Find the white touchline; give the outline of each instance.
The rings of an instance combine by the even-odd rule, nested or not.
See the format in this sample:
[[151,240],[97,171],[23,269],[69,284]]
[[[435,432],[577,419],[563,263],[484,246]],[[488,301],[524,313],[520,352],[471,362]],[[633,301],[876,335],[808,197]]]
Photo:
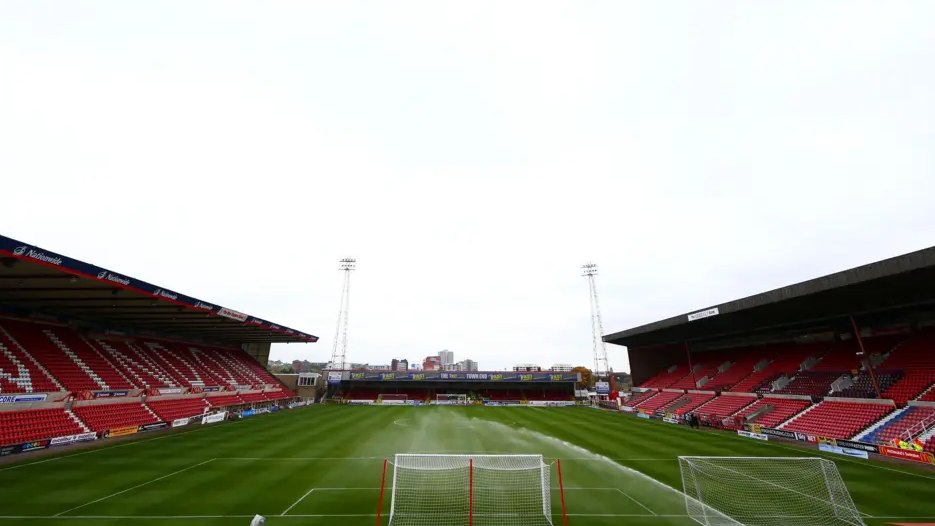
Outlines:
[[653,515],[657,515],[655,512],[619,488],[615,488],[616,490],[637,504],[648,511]]
[[135,486],[123,490],[87,503],[77,506],[54,515],[54,517],[58,517],[70,512],[84,507],[93,504],[97,503],[133,490],[178,474],[211,462],[211,461],[216,460],[212,458],[202,462],[182,469]]
[[280,517],[284,516],[300,502],[315,490],[317,488],[312,488],[290,506],[283,512],[280,515]]

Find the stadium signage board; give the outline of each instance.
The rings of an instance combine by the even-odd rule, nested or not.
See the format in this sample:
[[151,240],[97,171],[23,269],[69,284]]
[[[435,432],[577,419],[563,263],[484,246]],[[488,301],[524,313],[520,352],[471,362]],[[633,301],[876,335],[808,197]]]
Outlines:
[[188,425],[190,421],[190,418],[179,418],[181,419],[177,419],[173,420],[172,425],[173,428],[178,427],[182,427]]
[[640,412],[636,414],[638,418],[650,419],[651,418],[649,414]]
[[203,391],[207,392],[211,392],[220,391],[221,387],[222,386],[205,386],[204,388],[203,386]]
[[50,440],[44,440],[40,441],[36,441],[25,443],[0,447],[0,457],[5,456],[43,449],[47,448],[50,444]]
[[203,416],[201,424],[209,424],[218,422],[222,421],[226,418],[227,412],[225,411],[219,413]]
[[795,432],[788,431],[771,428],[761,427],[759,432],[762,434],[784,438],[793,440],[797,440],[797,436]]
[[59,437],[51,439],[50,446],[65,445],[80,442],[97,440],[97,432],[89,432],[87,433]]
[[609,382],[595,382],[595,387],[597,394],[602,395],[606,395],[610,393],[610,387]]
[[109,438],[135,434],[139,432],[139,426],[125,426],[127,427],[122,427],[104,431],[102,435],[103,438]]
[[24,395],[8,395],[0,396],[0,404],[13,403],[27,403],[42,402],[47,399],[47,394],[26,394]]
[[836,445],[841,447],[846,448],[865,451],[869,453],[879,453],[879,448],[876,444],[872,444],[863,442],[853,441],[841,439],[836,439]]
[[768,436],[764,434],[760,433],[755,433],[743,430],[737,430],[738,435],[749,438],[766,441],[768,440]]
[[532,400],[531,400],[527,401],[527,405],[531,406],[550,407],[558,407],[573,406],[576,404],[574,402],[569,400],[559,401]]
[[218,315],[227,318],[242,322],[246,322],[248,315],[228,308],[222,308],[218,311]]
[[156,430],[165,428],[169,425],[165,422],[156,422],[158,423],[145,424],[139,425],[139,432],[143,432]]
[[180,394],[181,392],[181,388],[159,388],[158,391],[160,395],[175,394]]
[[[355,371],[351,371],[349,379],[353,381],[447,381],[480,382],[580,382],[580,373],[576,372],[447,372],[432,371],[406,372]],[[341,374],[329,372],[329,383],[332,383],[332,374]]]
[[720,310],[716,307],[707,309],[686,315],[689,322],[709,317],[718,315]]
[[110,391],[97,391],[93,392],[93,398],[102,398],[125,397],[130,393],[126,390],[112,390]]
[[879,453],[885,456],[918,462],[928,464],[935,464],[935,457],[932,453],[891,447],[887,446],[879,446]]
[[677,419],[673,418],[667,416],[662,419],[664,422],[674,424],[678,424],[679,422]]
[[869,455],[867,451],[846,448],[826,443],[819,443],[819,450],[858,458],[869,459]]
[[[35,262],[48,266],[57,267],[74,274],[143,292],[159,298],[163,298],[192,308],[215,313],[219,315],[292,334],[313,342],[319,340],[315,336],[285,327],[276,326],[267,321],[228,309],[222,309],[193,297],[188,296],[100,267],[93,265],[0,235],[0,253],[8,254],[16,258]],[[223,315],[220,310],[226,311]]]
[[328,384],[339,384],[342,379],[342,372],[328,372],[328,376],[327,381]]

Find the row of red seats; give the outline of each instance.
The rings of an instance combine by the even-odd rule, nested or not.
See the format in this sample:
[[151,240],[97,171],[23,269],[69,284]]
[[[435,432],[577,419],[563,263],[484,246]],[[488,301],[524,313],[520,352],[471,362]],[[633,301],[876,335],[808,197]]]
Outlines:
[[0,328],[0,370],[19,378],[19,365],[23,365],[30,376],[16,383],[0,377],[0,392],[46,392],[63,390],[74,391],[141,388],[147,389],[200,386],[280,385],[278,381],[258,363],[241,350],[210,348],[166,341],[113,340],[82,335],[70,327],[3,319]]
[[18,444],[63,436],[79,434],[85,431],[61,408],[50,408],[9,412],[0,412],[0,446],[5,445]]

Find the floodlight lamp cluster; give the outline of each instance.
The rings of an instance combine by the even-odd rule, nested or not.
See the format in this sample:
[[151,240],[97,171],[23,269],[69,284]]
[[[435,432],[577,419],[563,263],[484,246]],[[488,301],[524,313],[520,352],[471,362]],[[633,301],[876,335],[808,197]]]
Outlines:
[[346,271],[352,271],[356,269],[356,259],[352,258],[344,258],[339,261],[339,270]]
[[582,272],[582,276],[593,276],[598,274],[597,263],[590,262],[581,266]]

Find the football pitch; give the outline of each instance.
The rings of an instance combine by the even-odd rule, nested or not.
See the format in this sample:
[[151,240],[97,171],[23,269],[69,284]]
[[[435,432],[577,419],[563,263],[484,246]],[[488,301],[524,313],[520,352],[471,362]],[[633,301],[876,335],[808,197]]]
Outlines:
[[[585,408],[413,406],[316,406],[259,416],[231,423],[195,427],[172,434],[141,436],[135,441],[108,444],[102,440],[92,449],[64,450],[56,457],[32,458],[23,454],[21,462],[0,466],[0,523],[6,525],[47,524],[77,526],[125,525],[166,526],[170,524],[247,525],[255,514],[263,514],[271,525],[375,525],[384,460],[406,453],[541,454],[551,466],[553,524],[563,523],[555,459],[561,459],[569,526],[645,525],[649,526],[698,524],[687,517],[677,456],[823,456],[834,461],[867,525],[935,522],[935,471],[904,465],[855,459],[778,443],[757,441],[722,432],[702,431]],[[388,488],[382,505],[383,525],[387,524],[391,496]],[[389,489],[393,466],[386,472]]]

